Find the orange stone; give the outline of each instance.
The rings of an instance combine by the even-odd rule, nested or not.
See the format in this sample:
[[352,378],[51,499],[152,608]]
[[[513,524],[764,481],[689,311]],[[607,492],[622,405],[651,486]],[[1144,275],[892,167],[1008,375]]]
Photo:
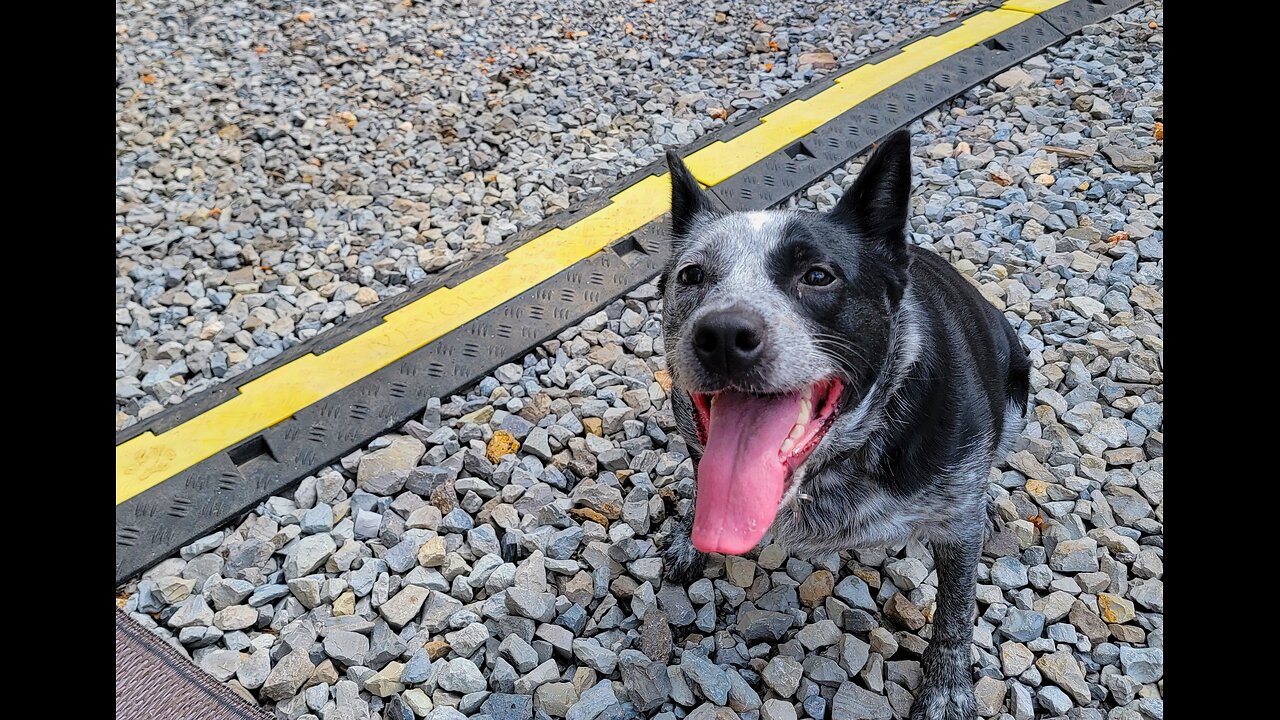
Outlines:
[[496,464],[502,457],[509,454],[514,454],[520,449],[520,444],[509,432],[501,431],[495,431],[486,448],[486,456],[489,461]]

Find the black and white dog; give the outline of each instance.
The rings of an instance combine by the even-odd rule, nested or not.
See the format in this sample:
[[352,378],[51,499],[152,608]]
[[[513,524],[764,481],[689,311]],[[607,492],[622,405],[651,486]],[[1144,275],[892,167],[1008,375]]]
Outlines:
[[677,421],[697,460],[695,513],[671,537],[666,553],[669,577],[685,581],[701,573],[703,552],[746,554],[770,531],[791,552],[823,552],[902,543],[914,535],[930,542],[939,578],[932,638],[923,658],[924,678],[911,717],[937,720],[975,718],[970,664],[976,569],[989,520],[986,484],[990,467],[1020,430],[1029,390],[1029,360],[1012,326],[945,259],[908,243],[905,234],[911,184],[910,135],[901,130],[880,144],[851,188],[828,215],[796,211],[722,212],[708,199],[677,155],[668,153],[672,182],[673,253],[661,280],[667,360]]

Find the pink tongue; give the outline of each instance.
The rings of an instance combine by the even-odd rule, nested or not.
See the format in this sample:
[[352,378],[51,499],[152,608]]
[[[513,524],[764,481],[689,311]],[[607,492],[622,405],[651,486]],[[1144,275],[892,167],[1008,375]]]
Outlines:
[[759,397],[726,390],[716,396],[711,411],[705,452],[698,466],[696,504],[692,540],[695,547],[705,552],[743,554],[755,547],[773,523],[784,489],[787,469],[779,456],[779,449],[794,425],[799,411],[800,395]]

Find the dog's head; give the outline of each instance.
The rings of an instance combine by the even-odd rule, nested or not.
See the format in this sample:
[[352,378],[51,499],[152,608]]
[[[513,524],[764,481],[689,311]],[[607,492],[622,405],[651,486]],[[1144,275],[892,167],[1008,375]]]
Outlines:
[[661,279],[668,365],[675,385],[691,395],[703,455],[699,465],[693,543],[701,550],[738,554],[756,546],[811,465],[831,459],[829,433],[842,424],[838,419],[868,393],[889,350],[892,323],[907,282],[908,260],[905,229],[910,189],[909,134],[900,130],[881,144],[837,206],[828,214],[781,210],[726,213],[717,209],[676,154],[667,154],[672,183],[673,256]]

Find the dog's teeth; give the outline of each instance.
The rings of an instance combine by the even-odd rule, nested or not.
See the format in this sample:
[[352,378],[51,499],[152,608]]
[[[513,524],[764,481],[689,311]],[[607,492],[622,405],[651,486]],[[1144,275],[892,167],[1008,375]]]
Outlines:
[[803,437],[805,430],[804,425],[798,424],[793,426],[788,439],[798,442]]
[[781,444],[780,448],[780,452],[785,455],[790,453],[794,448],[794,441],[790,438],[786,438]]
[[796,423],[799,426],[807,424],[811,417],[812,406],[810,400],[806,397],[800,401],[799,411]]

